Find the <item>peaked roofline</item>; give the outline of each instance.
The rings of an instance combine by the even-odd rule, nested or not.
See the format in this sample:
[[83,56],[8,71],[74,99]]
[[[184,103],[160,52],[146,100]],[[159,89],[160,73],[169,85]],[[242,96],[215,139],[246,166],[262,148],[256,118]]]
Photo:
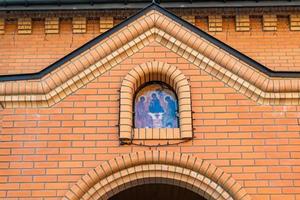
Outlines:
[[[115,9],[119,10],[126,9],[141,9],[149,4],[150,0],[83,0],[79,2],[76,0],[20,0],[8,1],[2,0],[0,3],[0,11],[37,11],[44,10],[42,11],[59,10],[96,10]],[[274,1],[266,0],[247,1],[239,0],[197,0],[160,0],[161,5],[162,5],[166,8],[249,8],[262,7],[260,8],[268,7],[299,7],[300,3],[296,1],[286,0],[278,0]]]
[[162,7],[158,4],[156,2],[152,2],[151,4],[125,20],[119,24],[107,31],[86,43],[57,61],[42,70],[38,72],[32,73],[19,74],[5,75],[0,75],[0,82],[8,81],[29,80],[39,79],[45,76],[64,64],[65,63],[100,42],[119,30],[123,28],[135,20],[152,10],[155,10],[163,14],[176,22],[186,28],[230,54],[234,56],[247,64],[263,73],[270,77],[295,78],[300,78],[300,72],[296,71],[275,71],[270,69],[258,62],[214,37],[204,31],[180,18],[171,12]]

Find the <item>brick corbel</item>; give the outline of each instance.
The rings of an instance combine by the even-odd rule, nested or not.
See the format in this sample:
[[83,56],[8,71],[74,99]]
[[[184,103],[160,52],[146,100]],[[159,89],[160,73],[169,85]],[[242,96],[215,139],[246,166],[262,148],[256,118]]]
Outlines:
[[59,33],[59,18],[57,17],[47,17],[49,18],[45,18],[45,33],[48,34],[55,34]]
[[196,21],[196,19],[195,15],[185,15],[181,17],[183,18],[181,19],[183,19],[192,24],[195,25]]
[[265,14],[267,15],[263,15],[263,30],[266,31],[276,31],[277,29],[277,16],[272,14]]
[[208,30],[211,32],[221,32],[222,30],[222,25],[223,21],[222,19],[222,15],[209,15],[208,18]]
[[30,18],[18,18],[18,33],[21,34],[31,34],[32,32],[32,19]]
[[297,15],[293,14],[289,16],[290,28],[291,31],[300,31],[300,15]]
[[73,17],[72,23],[73,33],[78,34],[82,33],[86,33],[86,24],[87,22],[86,17]]
[[100,33],[103,33],[110,29],[114,26],[114,18],[112,17],[100,17],[99,25]]
[[249,15],[236,15],[235,19],[236,31],[250,31],[250,20]]
[[5,19],[4,18],[0,18],[0,35],[4,34],[5,32]]

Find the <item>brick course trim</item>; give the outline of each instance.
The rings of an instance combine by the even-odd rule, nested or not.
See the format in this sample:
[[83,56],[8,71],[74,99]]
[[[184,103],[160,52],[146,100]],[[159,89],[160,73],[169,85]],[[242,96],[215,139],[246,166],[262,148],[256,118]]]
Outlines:
[[209,199],[250,200],[251,198],[243,188],[229,175],[207,161],[196,158],[192,156],[182,154],[173,152],[159,151],[143,151],[124,155],[103,163],[91,170],[74,185],[71,188],[61,200],[76,200],[83,199],[87,200],[94,199],[107,199],[117,193],[128,188],[146,183],[163,183],[172,184],[189,189]]
[[[189,83],[186,78],[184,74],[178,69],[174,66],[161,62],[156,61],[152,62],[145,63],[134,68],[129,72],[123,80],[121,87],[120,94],[120,139],[132,139],[134,131],[133,126],[133,109],[134,95],[139,87],[148,82],[153,81],[159,81],[164,82],[171,86],[177,94],[178,98],[179,110],[180,132],[181,138],[192,138],[192,125],[191,102],[191,96]],[[159,135],[159,129],[152,129],[158,133],[154,135]],[[176,135],[172,134],[171,138],[166,139],[175,139]]]
[[295,77],[289,77],[295,73],[281,72],[287,76],[283,77],[273,77],[273,73],[264,68],[257,70],[258,66],[248,64],[256,61],[247,61],[235,56],[237,52],[233,49],[227,49],[216,45],[219,41],[211,42],[212,37],[206,34],[202,37],[196,32],[190,30],[200,31],[195,27],[175,17],[174,19],[170,17],[171,13],[163,13],[155,3],[147,12],[140,16],[124,27],[122,27],[122,23],[113,30],[106,32],[103,39],[77,56],[67,61],[53,71],[38,79],[34,80],[4,81],[0,83],[0,101],[3,107],[49,107],[59,102],[64,98],[74,92],[121,62],[152,42],[156,41],[184,58],[212,76],[222,81],[229,86],[232,87],[249,98],[261,104],[282,105],[298,105],[300,102],[300,79]]

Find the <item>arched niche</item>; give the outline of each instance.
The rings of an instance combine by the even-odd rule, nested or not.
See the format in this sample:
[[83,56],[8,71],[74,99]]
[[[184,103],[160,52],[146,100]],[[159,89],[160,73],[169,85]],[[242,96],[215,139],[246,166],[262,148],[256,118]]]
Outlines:
[[[192,138],[192,118],[191,99],[190,86],[188,81],[185,76],[177,67],[163,62],[154,61],[142,64],[135,67],[126,75],[122,82],[120,93],[120,139],[122,140],[135,139],[134,136],[139,135],[139,139],[181,139]],[[177,96],[178,100],[179,128],[172,128],[174,129],[167,128],[141,129],[136,129],[134,126],[133,116],[135,95],[139,88],[145,84],[154,81],[158,81],[169,85],[173,89]],[[141,137],[144,131],[145,138]],[[151,137],[147,138],[150,133]]]

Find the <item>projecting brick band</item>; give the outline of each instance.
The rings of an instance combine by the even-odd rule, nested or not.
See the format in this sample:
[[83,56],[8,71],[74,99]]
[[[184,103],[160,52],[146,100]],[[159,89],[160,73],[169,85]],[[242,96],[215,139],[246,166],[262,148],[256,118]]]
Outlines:
[[145,151],[133,153],[116,158],[102,164],[91,170],[76,183],[66,194],[63,200],[77,200],[82,199],[86,200],[99,199],[107,199],[117,193],[128,188],[143,184],[152,183],[163,183],[176,185],[180,187],[184,187],[208,199],[217,200],[250,200],[251,198],[247,193],[232,177],[213,165],[204,160],[198,159],[191,156],[185,155],[178,153],[162,151]]

